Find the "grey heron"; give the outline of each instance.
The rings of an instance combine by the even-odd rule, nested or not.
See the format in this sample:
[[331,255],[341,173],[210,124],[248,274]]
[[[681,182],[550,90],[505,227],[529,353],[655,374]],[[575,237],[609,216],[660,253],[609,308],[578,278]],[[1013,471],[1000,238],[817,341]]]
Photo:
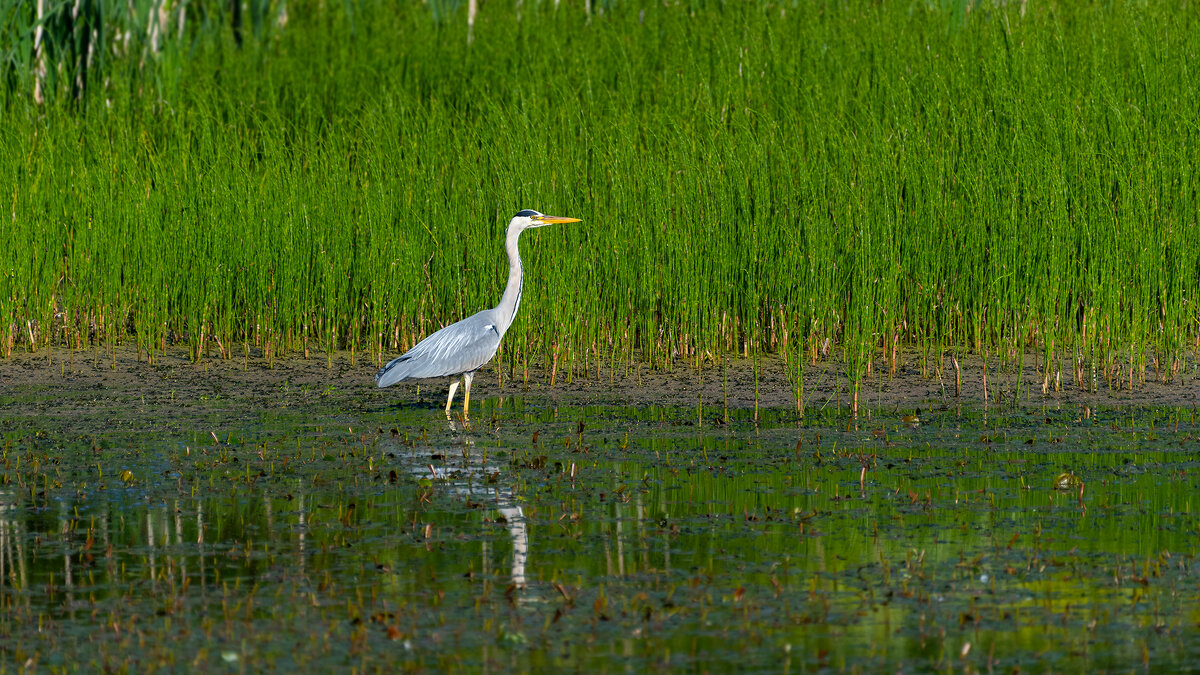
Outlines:
[[533,210],[521,210],[511,220],[507,228],[505,245],[510,265],[506,288],[498,305],[440,329],[379,370],[375,377],[377,386],[383,388],[407,380],[452,377],[445,410],[448,417],[460,378],[465,386],[463,417],[468,416],[471,385],[475,372],[493,358],[504,335],[513,322],[520,304],[523,284],[523,270],[518,247],[519,236],[525,230],[557,223],[581,222],[576,218],[548,216]]

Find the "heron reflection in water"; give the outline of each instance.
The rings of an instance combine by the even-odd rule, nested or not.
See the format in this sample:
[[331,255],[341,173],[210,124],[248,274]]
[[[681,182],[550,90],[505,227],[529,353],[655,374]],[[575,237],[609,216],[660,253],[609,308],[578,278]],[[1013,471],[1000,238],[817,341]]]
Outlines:
[[[486,455],[465,450],[461,455],[462,461],[436,466],[430,462],[430,448],[411,447],[389,439],[381,439],[385,445],[395,445],[387,450],[415,476],[428,479],[431,471],[440,491],[448,489],[485,509],[495,509],[497,516],[494,522],[502,522],[507,528],[513,551],[511,574],[512,584],[519,589],[526,589],[526,566],[529,554],[529,540],[527,520],[511,485],[506,485],[503,479],[495,480],[504,467],[485,459]],[[490,568],[491,553],[488,540],[483,540],[484,570]],[[434,453],[449,460],[458,453],[439,450]],[[475,444],[468,438],[464,438],[465,447],[470,448]]]

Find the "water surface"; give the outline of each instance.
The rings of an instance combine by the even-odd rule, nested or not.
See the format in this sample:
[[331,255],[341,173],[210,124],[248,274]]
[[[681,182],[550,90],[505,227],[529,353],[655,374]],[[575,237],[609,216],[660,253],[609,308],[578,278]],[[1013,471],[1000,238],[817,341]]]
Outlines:
[[[193,401],[188,418],[153,420],[154,411],[90,419],[85,405],[73,416],[8,415],[1,424],[4,472],[0,504],[0,626],[7,662],[63,669],[239,669],[284,668],[422,669],[751,670],[842,671],[1046,668],[1076,670],[1185,667],[1200,656],[1197,563],[1195,420],[1191,408],[942,408],[922,411],[917,425],[903,421],[913,410],[879,410],[853,419],[845,409],[759,409],[711,407],[574,406],[518,397],[483,399],[469,423],[445,420],[435,405],[352,404],[354,391],[297,395],[286,405],[252,405],[236,397]],[[37,392],[8,392],[8,402]]]

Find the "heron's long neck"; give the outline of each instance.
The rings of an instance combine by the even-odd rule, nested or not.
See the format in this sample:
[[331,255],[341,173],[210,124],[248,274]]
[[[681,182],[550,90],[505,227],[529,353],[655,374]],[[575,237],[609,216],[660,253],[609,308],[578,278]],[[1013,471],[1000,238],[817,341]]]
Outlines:
[[510,265],[507,285],[497,309],[500,314],[500,319],[503,323],[501,333],[507,330],[515,318],[521,299],[523,280],[523,270],[518,247],[518,240],[521,230],[509,229],[506,238],[506,249]]

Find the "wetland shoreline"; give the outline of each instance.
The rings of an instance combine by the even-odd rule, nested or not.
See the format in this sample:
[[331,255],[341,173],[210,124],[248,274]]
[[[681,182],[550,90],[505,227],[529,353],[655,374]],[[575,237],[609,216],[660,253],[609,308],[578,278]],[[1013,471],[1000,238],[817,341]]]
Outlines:
[[[190,415],[212,414],[213,404],[226,403],[236,426],[240,409],[320,406],[372,412],[395,406],[426,407],[435,412],[444,404],[445,384],[436,381],[377,389],[371,380],[377,364],[347,352],[267,360],[260,356],[192,362],[185,347],[170,350],[150,363],[132,347],[78,351],[61,349],[16,353],[0,362],[0,406],[6,417],[53,417],[64,422],[105,419],[97,413],[106,408],[128,420],[144,417],[151,425]],[[509,397],[553,405],[651,406],[674,407],[796,409],[796,392],[782,360],[772,356],[756,360],[740,359],[697,368],[682,364],[669,373],[638,364],[569,375],[561,368],[552,380],[548,368],[508,369],[493,362],[480,371],[475,381],[475,401]],[[1041,394],[1041,377],[1028,357],[1020,385],[1014,369],[989,368],[987,402],[994,405],[1047,406],[1194,406],[1200,396],[1200,376],[1190,366],[1168,384],[1150,380],[1120,391],[1079,389],[1071,378],[1064,377],[1060,390]],[[945,356],[941,377],[931,365],[923,376],[919,355],[902,356],[891,376],[883,359],[876,363],[860,390],[861,415],[919,408],[984,405],[983,360],[972,356],[960,361],[961,395],[955,396],[952,358]],[[804,409],[850,408],[851,395],[844,369],[831,359],[805,366]]]

